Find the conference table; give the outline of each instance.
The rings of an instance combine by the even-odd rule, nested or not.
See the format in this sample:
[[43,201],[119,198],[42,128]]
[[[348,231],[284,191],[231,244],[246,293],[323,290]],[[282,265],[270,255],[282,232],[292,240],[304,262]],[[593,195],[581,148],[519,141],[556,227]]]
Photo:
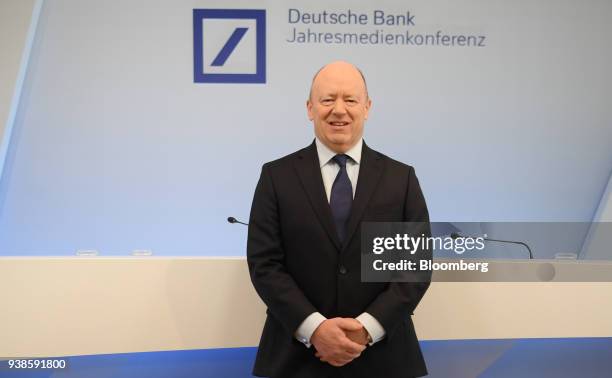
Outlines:
[[[227,361],[227,369],[236,368],[233,357],[249,370],[265,317],[265,307],[251,285],[245,258],[241,257],[93,257],[1,257],[0,262],[0,357],[6,358],[41,357],[103,358],[97,363],[104,365],[114,358],[151,353],[150,358],[156,353],[192,353],[193,360],[213,362],[217,369],[224,369],[220,361]],[[574,366],[582,361],[576,351],[588,352],[590,369],[604,368],[592,362],[600,351],[612,356],[612,279],[612,262],[601,261],[519,260],[488,260],[490,271],[498,272],[500,282],[478,281],[480,276],[459,275],[455,272],[435,272],[430,288],[414,313],[414,323],[425,352],[433,376],[432,361],[440,361],[439,373],[450,359],[471,372],[485,369],[517,345],[544,352],[551,341],[556,345],[555,359],[560,357],[559,345],[566,345]],[[598,360],[609,368],[608,357]],[[176,368],[186,362],[179,357]],[[516,358],[525,359],[522,351]]]

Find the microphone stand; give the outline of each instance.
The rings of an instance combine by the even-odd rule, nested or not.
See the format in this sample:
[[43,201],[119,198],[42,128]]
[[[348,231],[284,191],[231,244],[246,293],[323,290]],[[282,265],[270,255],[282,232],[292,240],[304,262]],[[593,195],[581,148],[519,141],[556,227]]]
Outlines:
[[245,223],[240,221],[233,217],[229,217],[228,216],[227,221],[232,224],[236,224],[236,223],[248,226],[248,223]]

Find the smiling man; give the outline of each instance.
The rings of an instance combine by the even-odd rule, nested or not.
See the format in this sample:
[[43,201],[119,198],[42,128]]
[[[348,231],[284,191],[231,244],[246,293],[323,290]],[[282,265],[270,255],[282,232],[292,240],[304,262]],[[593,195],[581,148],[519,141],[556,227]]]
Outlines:
[[307,105],[309,119],[314,122],[314,130],[318,141],[336,153],[345,153],[350,149],[356,146],[363,136],[363,127],[371,105],[365,81],[360,71],[348,63],[342,62],[335,62],[324,67],[314,76]]
[[253,285],[268,308],[254,369],[254,375],[268,377],[372,377],[403,378],[427,375],[426,368],[410,316],[427,290],[429,283],[361,283],[360,256],[360,225],[362,221],[395,222],[429,222],[427,208],[414,169],[369,148],[363,141],[363,130],[371,105],[365,80],[361,72],[352,63],[332,62],[319,70],[313,79],[307,106],[308,116],[314,125],[315,141],[308,147],[263,166],[251,209],[247,251],[247,258]]

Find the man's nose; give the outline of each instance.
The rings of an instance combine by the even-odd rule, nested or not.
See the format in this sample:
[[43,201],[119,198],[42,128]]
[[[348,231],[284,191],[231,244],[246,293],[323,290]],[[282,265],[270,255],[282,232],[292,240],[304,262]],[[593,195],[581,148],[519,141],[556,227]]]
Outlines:
[[345,114],[346,112],[346,106],[345,102],[341,99],[339,99],[335,101],[334,104],[332,111],[335,114]]

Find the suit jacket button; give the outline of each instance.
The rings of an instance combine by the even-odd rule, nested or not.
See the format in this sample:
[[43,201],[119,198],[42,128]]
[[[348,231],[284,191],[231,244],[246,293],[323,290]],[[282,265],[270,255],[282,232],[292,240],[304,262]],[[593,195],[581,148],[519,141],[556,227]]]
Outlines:
[[339,273],[343,275],[347,273],[347,269],[342,265],[340,265],[339,268]]

